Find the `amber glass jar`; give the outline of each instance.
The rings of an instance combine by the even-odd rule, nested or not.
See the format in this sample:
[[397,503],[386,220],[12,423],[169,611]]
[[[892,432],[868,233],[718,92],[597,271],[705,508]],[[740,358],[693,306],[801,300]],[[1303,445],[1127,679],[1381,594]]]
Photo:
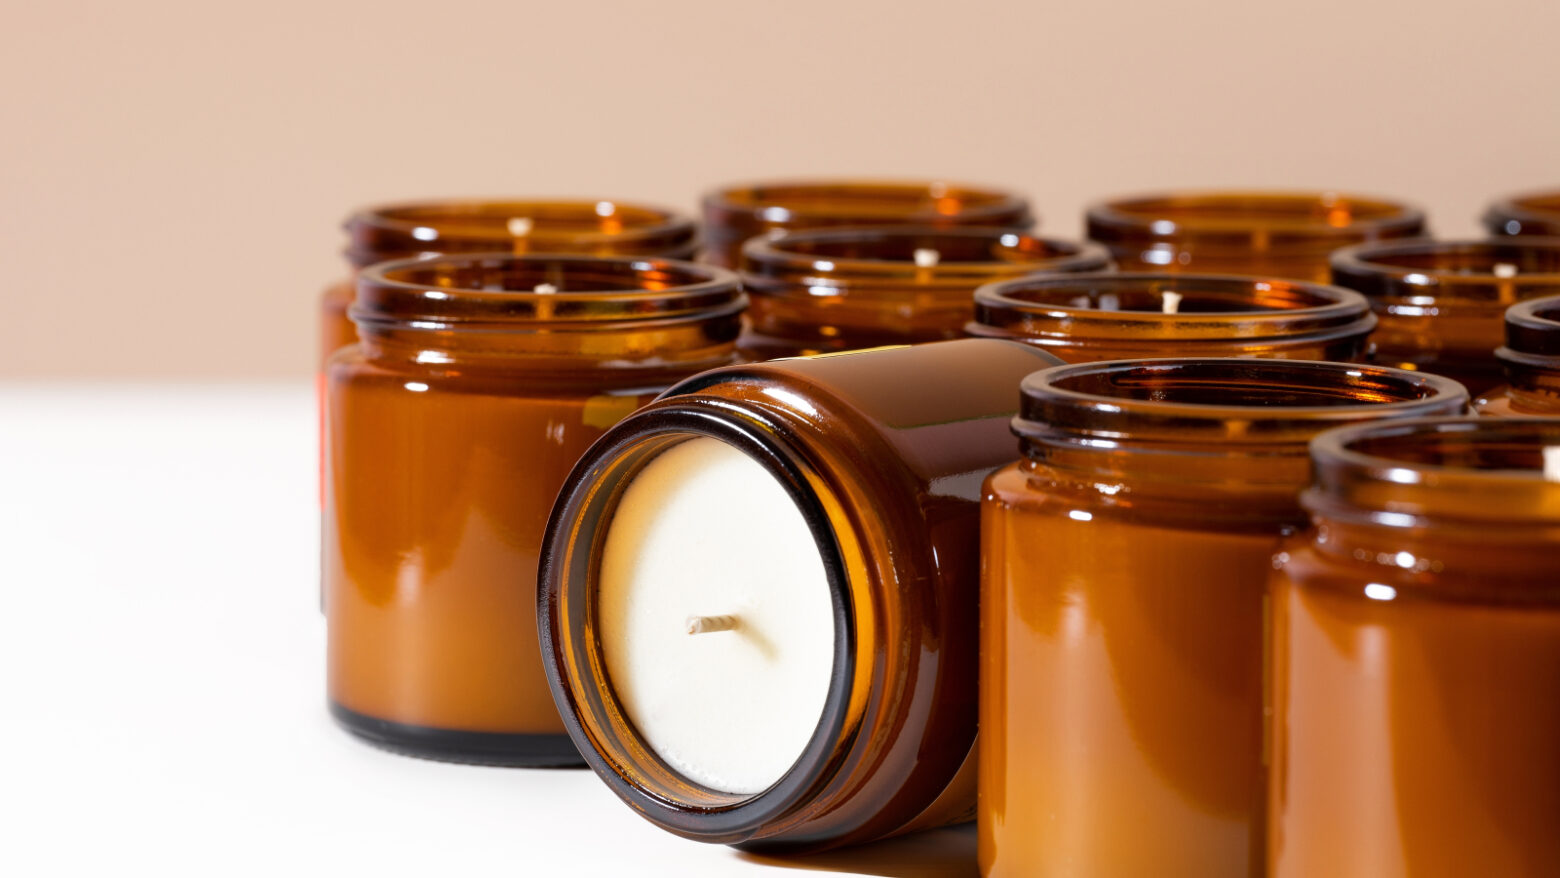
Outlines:
[[973,290],[992,281],[1035,273],[1096,271],[1112,267],[1107,254],[1099,245],[1075,243],[992,228],[883,227],[809,230],[749,241],[743,252],[742,283],[752,298],[748,325],[738,346],[748,358],[758,360],[897,344],[911,344],[960,338],[971,315]]
[[1103,875],[1261,876],[1264,784],[1262,737],[1263,594],[1273,555],[1283,537],[1305,525],[1298,497],[1308,480],[1307,440],[1330,426],[1371,419],[1462,413],[1467,393],[1449,379],[1369,366],[1261,359],[1169,359],[1091,363],[1048,369],[1024,380],[1022,411],[1014,423],[1025,457],[987,479],[982,522],[983,552],[979,859],[985,876]]
[[[976,724],[978,529],[980,480],[1013,454],[1009,422],[1017,407],[1013,388],[1022,376],[1059,361],[1033,347],[997,340],[963,340],[749,365],[707,373],[680,385],[609,432],[577,466],[553,513],[541,583],[539,622],[549,679],[571,735],[591,766],[633,809],[667,830],[697,840],[787,851],[832,847],[971,818],[975,802],[973,755]],[[603,635],[604,545],[609,545],[635,478],[685,445],[711,438],[733,448],[767,472],[801,512],[822,566],[826,637],[820,645],[827,681],[816,726],[806,727],[805,747],[768,788],[746,793],[726,792],[695,781],[663,758],[625,705],[625,684],[611,668],[616,639]],[[693,686],[703,701],[740,714],[732,693],[757,687],[760,703],[770,689],[716,662],[702,662]],[[729,545],[715,542],[704,552],[736,588],[784,559],[778,549],[726,558]],[[785,660],[787,643],[761,629],[752,634]],[[732,493],[729,516],[754,515],[745,494]],[[804,598],[800,582],[775,603],[790,604]]]
[[1278,556],[1272,591],[1272,764],[1269,873],[1277,878],[1396,878],[1400,876],[1534,876],[1555,874],[1560,858],[1560,576],[1560,421],[1483,418],[1352,427],[1323,434],[1312,446],[1317,482],[1304,498],[1316,526]]
[[1382,320],[1374,336],[1377,362],[1387,366],[1433,372],[1460,380],[1476,396],[1502,383],[1502,367],[1494,352],[1502,341],[1504,313],[1513,303],[1560,293],[1560,239],[1526,238],[1483,241],[1446,241],[1418,240],[1365,245],[1339,250],[1332,259],[1334,283],[1364,293]]
[[1518,195],[1501,199],[1490,205],[1483,217],[1484,225],[1492,235],[1501,236],[1531,235],[1546,236],[1560,236],[1560,191],[1548,191]]
[[1176,271],[1248,275],[1327,282],[1329,256],[1337,248],[1356,243],[1423,234],[1424,214],[1417,208],[1391,201],[1325,192],[1298,193],[1215,191],[1174,193],[1112,200],[1089,207],[1086,216],[1088,238],[1105,244],[1123,271]]
[[[699,245],[696,224],[689,218],[659,208],[601,200],[445,200],[377,206],[354,212],[343,224],[349,240],[344,254],[355,271],[374,263],[423,255],[483,252],[585,254],[599,256],[661,256],[677,259],[692,258]],[[327,288],[321,301],[321,363],[338,349],[358,339],[347,313],[355,292],[354,279],[347,278]]]
[[967,226],[999,227],[1021,231],[1029,229],[1035,223],[1027,199],[1005,190],[933,181],[901,182],[877,181],[774,181],[725,187],[706,194],[703,200],[707,262],[736,269],[745,241],[770,232],[834,226],[862,226],[907,225],[936,227]]
[[1357,361],[1367,353],[1367,338],[1377,323],[1368,303],[1361,295],[1341,288],[1305,282],[1216,275],[1130,273],[1087,274],[1027,277],[987,284],[975,292],[975,318],[967,327],[968,335],[1011,339],[1037,345],[1068,362],[1167,357],[1241,357]]
[[1474,410],[1481,415],[1508,416],[1560,416],[1560,295],[1516,304],[1506,311],[1506,344],[1494,353],[1503,365],[1509,384],[1483,395],[1474,402]]
[[338,352],[327,365],[327,467],[323,559],[330,707],[348,730],[392,749],[440,759],[514,765],[578,764],[551,699],[540,663],[531,601],[546,516],[571,466],[588,445],[620,419],[683,377],[731,362],[744,301],[735,276],[721,269],[661,259],[473,255],[382,263],[362,271],[352,315],[363,340]]

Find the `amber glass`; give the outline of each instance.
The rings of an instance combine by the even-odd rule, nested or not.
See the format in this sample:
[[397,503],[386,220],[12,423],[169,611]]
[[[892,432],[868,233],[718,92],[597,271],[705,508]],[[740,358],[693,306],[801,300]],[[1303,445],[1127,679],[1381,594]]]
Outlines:
[[1307,441],[1327,427],[1370,419],[1461,413],[1467,393],[1449,379],[1369,366],[1261,359],[1166,359],[1073,365],[1046,370],[1024,380],[1022,411],[1014,423],[1025,457],[988,477],[982,512],[983,553],[979,858],[985,876],[1261,876],[1264,782],[1262,750],[1263,596],[1272,556],[1283,537],[1305,525],[1298,498],[1308,479]]
[[902,182],[880,181],[774,181],[725,187],[704,195],[705,261],[731,268],[738,266],[744,241],[771,232],[837,226],[915,225],[937,227],[966,226],[1000,227],[1020,231],[1029,229],[1035,223],[1027,199],[1006,190],[933,181]]
[[1171,271],[1248,275],[1328,282],[1328,255],[1337,248],[1356,243],[1417,235],[1424,232],[1424,215],[1419,209],[1398,202],[1325,192],[1261,192],[1217,191],[1176,193],[1118,199],[1093,205],[1086,213],[1088,238],[1105,244],[1122,270]]
[[1509,384],[1486,394],[1475,401],[1474,408],[1479,414],[1498,416],[1560,416],[1560,295],[1516,304],[1506,311],[1506,344],[1494,353],[1503,366]]
[[330,706],[345,728],[392,749],[449,760],[522,765],[579,764],[548,692],[538,650],[532,596],[546,516],[571,466],[591,442],[661,389],[702,370],[731,363],[744,300],[734,274],[717,268],[659,259],[474,255],[382,263],[362,271],[352,314],[363,340],[338,352],[327,366],[327,471],[323,550]]
[[1531,235],[1548,236],[1560,236],[1560,190],[1524,194],[1501,199],[1490,205],[1483,217],[1484,224],[1492,235],[1501,236]]
[[995,228],[880,227],[811,230],[752,240],[744,248],[742,280],[752,299],[748,324],[738,346],[748,358],[758,360],[897,344],[910,344],[961,338],[971,314],[974,289],[989,282],[1034,273],[1098,271],[1112,267],[1107,254],[1099,246],[1038,237]]
[[[1109,273],[1027,277],[988,284],[975,292],[975,318],[966,328],[969,335],[1012,339],[1039,346],[1068,362],[1167,357],[1240,357],[1356,361],[1365,356],[1367,339],[1377,322],[1366,299],[1351,291],[1319,284],[1248,277],[1185,274]],[[1176,307],[1174,313],[1166,313],[1167,294]]]
[[1501,364],[1494,354],[1502,342],[1504,313],[1508,307],[1522,301],[1560,293],[1560,239],[1524,238],[1483,241],[1449,241],[1417,240],[1367,245],[1340,250],[1332,258],[1333,283],[1364,293],[1382,320],[1374,336],[1377,361],[1384,365],[1432,372],[1458,379],[1476,396],[1504,382]]
[[1272,765],[1269,874],[1281,878],[1376,878],[1555,875],[1560,864],[1560,674],[1560,480],[1544,478],[1544,453],[1560,449],[1560,421],[1482,418],[1355,427],[1323,434],[1313,445],[1317,481],[1304,499],[1316,526],[1279,556],[1272,592]]
[[[973,760],[976,720],[978,534],[980,478],[1013,455],[1008,424],[1018,405],[1013,389],[1022,376],[1058,361],[1033,347],[993,340],[959,341],[749,365],[707,373],[680,385],[609,432],[577,466],[553,513],[541,582],[539,624],[550,683],[573,739],[596,772],[635,810],[665,829],[696,840],[784,851],[824,848],[970,819],[975,803]],[[803,755],[783,778],[756,796],[721,793],[694,783],[658,759],[625,717],[599,651],[594,593],[602,531],[625,481],[658,452],[696,435],[718,438],[748,453],[786,486],[810,523],[830,581],[836,614],[834,672],[822,719]]]

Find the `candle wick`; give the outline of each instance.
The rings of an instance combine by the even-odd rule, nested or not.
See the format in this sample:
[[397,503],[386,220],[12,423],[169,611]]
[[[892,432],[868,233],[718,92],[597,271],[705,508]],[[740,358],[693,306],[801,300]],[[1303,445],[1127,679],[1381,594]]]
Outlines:
[[1183,296],[1178,293],[1167,291],[1162,293],[1162,313],[1167,314],[1177,314]]
[[550,283],[541,283],[533,286],[533,292],[543,294],[552,294],[558,292],[558,287]]
[[736,615],[715,615],[711,616],[689,615],[686,620],[686,630],[689,635],[734,630],[740,622]]
[[534,219],[523,217],[510,218],[507,222],[507,230],[512,236],[519,237],[527,236],[532,230],[534,226]]
[[940,261],[940,252],[931,248],[918,248],[914,250],[913,258],[914,264],[920,268],[928,268],[937,266]]
[[1498,263],[1493,266],[1493,273],[1496,278],[1508,278],[1515,277],[1518,273],[1518,266],[1511,263]]
[[1549,481],[1560,482],[1560,446],[1550,446],[1542,449],[1543,469],[1544,478]]

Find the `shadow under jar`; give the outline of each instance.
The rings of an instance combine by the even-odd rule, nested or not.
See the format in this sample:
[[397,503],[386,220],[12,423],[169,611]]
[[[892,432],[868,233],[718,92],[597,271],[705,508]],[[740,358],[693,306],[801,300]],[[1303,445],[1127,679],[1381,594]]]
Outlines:
[[1421,210],[1398,202],[1325,192],[1262,192],[1214,191],[1177,193],[1117,199],[1093,205],[1086,213],[1087,237],[1106,245],[1120,268],[1129,271],[1175,271],[1244,275],[1328,282],[1328,257],[1334,249],[1357,243],[1423,234],[1425,221]]
[[971,314],[973,290],[991,281],[1037,273],[1061,273],[1108,270],[1112,264],[1100,246],[1039,237],[996,228],[942,229],[908,227],[809,230],[749,241],[743,251],[742,281],[751,298],[748,325],[738,346],[746,357],[756,360],[961,338]]
[[1555,554],[1560,542],[1560,420],[1483,419],[1358,426],[1321,435],[1312,446],[1317,481],[1304,500],[1316,526],[1279,556],[1272,587],[1272,763],[1269,874],[1281,878],[1392,878],[1396,876],[1553,875],[1560,852],[1560,583]]
[[1013,388],[1022,376],[1058,361],[1035,348],[992,339],[959,341],[740,366],[699,375],[621,423],[595,445],[571,475],[551,518],[538,609],[544,660],[560,710],[580,751],[616,794],[654,824],[690,839],[785,853],[832,847],[971,819],[974,809],[980,479],[1012,456]]
[[1560,295],[1513,305],[1506,313],[1506,345],[1496,350],[1495,354],[1502,364],[1509,384],[1482,396],[1475,401],[1473,410],[1482,415],[1513,417],[1532,416],[1560,417]]
[[776,181],[725,187],[706,194],[703,200],[706,244],[705,261],[736,269],[745,241],[767,233],[833,226],[910,225],[932,227],[969,226],[999,227],[1022,231],[1031,228],[1035,221],[1026,198],[1005,190],[933,181],[901,182],[879,181]]
[[1332,258],[1333,283],[1364,293],[1381,320],[1374,337],[1377,363],[1444,375],[1462,382],[1476,396],[1502,384],[1503,371],[1494,351],[1503,341],[1504,314],[1511,304],[1560,293],[1560,238],[1513,238],[1484,241],[1439,241],[1426,239],[1365,245],[1340,250]]
[[1560,236],[1560,191],[1549,191],[1514,196],[1498,200],[1489,207],[1483,217],[1484,225],[1491,235],[1500,236],[1534,235],[1543,236]]
[[722,269],[661,259],[473,255],[381,263],[362,272],[353,314],[363,341],[338,352],[327,366],[327,471],[323,542],[329,702],[334,717],[349,731],[395,751],[445,760],[506,765],[580,764],[549,695],[535,635],[534,586],[546,517],[568,472],[592,441],[664,388],[692,374],[732,362],[744,299],[734,275]]
[[1329,427],[1366,420],[1463,413],[1468,398],[1463,388],[1445,378],[1362,365],[1262,359],[1171,359],[1103,362],[1053,368],[1026,378],[1015,426],[1024,458],[988,477],[982,508],[982,627],[979,861],[984,876],[1106,875],[1261,876],[1264,862],[1263,653],[1264,588],[1280,541],[1306,524],[1298,496],[1309,480],[1308,440]]
[[1105,360],[1171,357],[1258,357],[1359,362],[1366,355],[1368,338],[1377,321],[1366,299],[1352,291],[1314,283],[1221,275],[1112,273],[1020,278],[986,285],[975,292],[975,319],[966,326],[968,335],[1010,339],[1036,345],[1070,363]]

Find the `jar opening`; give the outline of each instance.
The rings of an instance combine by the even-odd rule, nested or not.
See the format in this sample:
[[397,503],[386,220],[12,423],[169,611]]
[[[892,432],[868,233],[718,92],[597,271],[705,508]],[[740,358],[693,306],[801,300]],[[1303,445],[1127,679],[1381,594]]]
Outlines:
[[1560,356],[1560,295],[1521,303],[1511,307],[1506,314],[1506,327],[1507,349],[1513,352],[1543,357]]
[[1362,309],[1366,304],[1351,292],[1332,287],[1284,281],[1196,275],[1108,274],[1049,278],[1026,278],[992,284],[977,290],[977,301],[990,305],[1038,306],[1035,310],[1058,309],[1126,313],[1166,314],[1166,292],[1175,294],[1174,314],[1241,314],[1322,308],[1353,300]]
[[1112,226],[1126,226],[1154,236],[1174,236],[1181,233],[1248,231],[1254,228],[1316,234],[1357,233],[1376,227],[1418,227],[1423,217],[1416,209],[1387,200],[1325,192],[1303,193],[1230,192],[1191,192],[1118,199],[1090,208],[1089,222]]
[[855,260],[913,264],[927,268],[950,263],[970,263],[975,264],[1049,260],[1075,256],[1083,251],[1083,245],[1000,230],[956,229],[907,229],[852,230],[789,234],[771,241],[772,249],[784,253],[830,260]]
[[[1440,275],[1485,277],[1493,280],[1520,277],[1526,275],[1560,275],[1560,240],[1548,244],[1532,239],[1526,239],[1522,242],[1425,242],[1396,245],[1375,245],[1356,252],[1363,265]],[[1553,281],[1560,284],[1560,277],[1554,277]]]
[[938,182],[824,182],[774,182],[732,187],[716,191],[706,197],[707,207],[755,212],[762,221],[779,222],[844,218],[853,221],[893,220],[911,216],[935,221],[938,217],[961,218],[967,222],[970,214],[1012,215],[1012,220],[1003,220],[998,224],[1009,225],[1029,218],[1025,200],[1002,190]]

